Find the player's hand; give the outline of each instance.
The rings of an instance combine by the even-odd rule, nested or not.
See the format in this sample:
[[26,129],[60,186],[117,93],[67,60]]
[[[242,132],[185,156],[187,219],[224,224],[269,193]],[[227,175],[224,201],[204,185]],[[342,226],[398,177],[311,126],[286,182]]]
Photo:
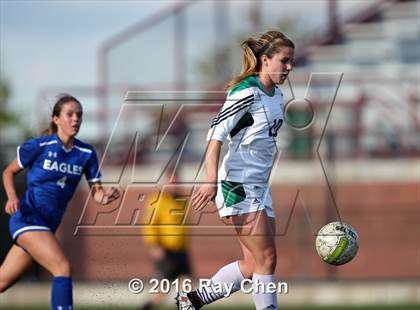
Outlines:
[[203,185],[193,194],[192,199],[192,205],[194,209],[198,211],[202,209],[208,205],[209,204],[214,204],[214,200],[216,196],[217,192],[217,186],[216,182],[211,184],[205,184]]
[[5,207],[5,212],[10,215],[12,215],[18,211],[20,205],[19,200],[16,196],[15,198],[8,199],[8,200]]
[[101,190],[96,192],[94,196],[95,201],[103,205],[106,205],[112,202],[120,197],[120,194],[117,188],[113,187],[110,187],[105,190]]

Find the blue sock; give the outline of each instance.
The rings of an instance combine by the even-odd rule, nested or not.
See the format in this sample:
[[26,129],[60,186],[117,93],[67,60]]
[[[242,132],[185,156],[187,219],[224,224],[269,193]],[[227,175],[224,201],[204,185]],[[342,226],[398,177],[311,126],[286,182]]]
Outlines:
[[57,276],[59,277],[54,277],[52,286],[51,299],[51,310],[73,310],[72,287],[72,277]]

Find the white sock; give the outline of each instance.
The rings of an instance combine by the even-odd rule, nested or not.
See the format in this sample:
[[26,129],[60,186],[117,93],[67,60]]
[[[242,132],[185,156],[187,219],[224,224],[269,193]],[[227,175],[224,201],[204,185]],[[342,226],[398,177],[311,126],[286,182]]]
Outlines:
[[[270,287],[271,293],[267,291],[267,287],[269,283],[274,283],[274,287],[276,287],[276,280],[274,274],[270,275],[264,275],[253,273],[252,284],[252,298],[257,310],[274,309],[278,309],[276,288]],[[273,286],[273,284],[270,285]]]
[[220,269],[211,279],[209,284],[199,288],[196,292],[204,304],[209,304],[221,298],[230,296],[233,293],[239,290],[241,286],[241,282],[245,279],[244,278],[240,270],[238,260],[225,266]]

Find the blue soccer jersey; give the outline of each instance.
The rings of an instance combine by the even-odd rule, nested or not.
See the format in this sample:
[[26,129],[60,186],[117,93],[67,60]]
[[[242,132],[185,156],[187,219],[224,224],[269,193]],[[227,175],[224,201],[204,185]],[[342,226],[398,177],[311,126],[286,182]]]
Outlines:
[[[29,168],[27,179],[28,187],[20,202],[20,208],[16,216],[25,219],[29,224],[38,225],[41,227],[48,226],[53,232],[58,227],[64,214],[66,207],[74,192],[83,174],[85,175],[88,182],[99,182],[101,175],[99,169],[97,157],[95,150],[89,145],[84,143],[75,138],[71,149],[66,149],[61,141],[56,134],[30,139],[17,148],[17,159],[21,168]],[[13,240],[17,237],[16,230],[13,234]]]

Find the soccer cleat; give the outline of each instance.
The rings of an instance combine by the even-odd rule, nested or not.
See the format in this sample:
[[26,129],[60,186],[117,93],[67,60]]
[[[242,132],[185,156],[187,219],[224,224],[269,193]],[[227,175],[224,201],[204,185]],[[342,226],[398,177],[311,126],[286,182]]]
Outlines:
[[192,303],[189,299],[186,292],[180,291],[179,293],[178,291],[176,298],[175,297],[177,308],[179,310],[196,310]]
[[263,310],[276,309],[278,308],[276,306],[271,304],[270,306],[263,308]]

